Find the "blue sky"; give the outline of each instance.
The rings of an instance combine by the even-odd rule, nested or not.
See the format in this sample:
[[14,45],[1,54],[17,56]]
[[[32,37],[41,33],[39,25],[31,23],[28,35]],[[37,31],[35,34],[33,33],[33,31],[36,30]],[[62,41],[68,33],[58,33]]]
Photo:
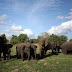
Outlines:
[[47,33],[51,34],[64,35],[68,36],[69,39],[72,38],[72,3],[71,5],[72,1],[72,0],[0,0],[0,34],[5,33],[8,38],[10,38],[13,34],[18,36],[19,34],[24,33],[22,34],[26,34],[30,37],[28,38],[35,38],[43,32],[49,32]]

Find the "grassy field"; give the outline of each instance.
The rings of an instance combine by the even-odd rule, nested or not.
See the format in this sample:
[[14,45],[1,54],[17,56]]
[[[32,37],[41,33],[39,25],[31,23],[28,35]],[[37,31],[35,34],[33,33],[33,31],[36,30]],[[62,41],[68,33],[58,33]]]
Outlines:
[[47,54],[45,58],[41,59],[40,60],[39,53],[39,46],[37,49],[37,60],[36,61],[32,60],[30,60],[30,62],[26,60],[24,61],[23,61],[20,59],[16,59],[16,50],[15,49],[16,45],[14,45],[12,49],[11,58],[12,59],[4,61],[2,56],[1,60],[2,58],[2,61],[0,61],[0,72],[72,72],[72,55],[65,55],[61,53],[60,52],[57,56],[56,54],[54,55],[51,54],[51,51],[47,51]]

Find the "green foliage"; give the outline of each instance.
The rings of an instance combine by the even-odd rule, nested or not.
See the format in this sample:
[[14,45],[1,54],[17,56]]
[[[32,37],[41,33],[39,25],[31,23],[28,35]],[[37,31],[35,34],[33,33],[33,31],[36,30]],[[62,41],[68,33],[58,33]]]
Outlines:
[[10,38],[10,43],[13,44],[13,45],[18,43],[17,36],[13,35],[12,36],[11,40]]
[[58,44],[64,44],[62,43],[67,42],[67,37],[64,35],[59,36],[57,35],[53,35],[55,34],[49,35],[48,33],[44,32],[44,33],[41,34],[43,35],[38,36],[38,40],[40,40],[42,38],[48,39],[50,42],[54,42]]
[[67,37],[64,35],[59,36],[52,34],[51,36],[50,34],[49,40],[52,42],[56,42],[58,44],[64,44],[62,43],[67,42]]
[[69,42],[72,42],[72,39],[70,39]]
[[30,42],[33,43],[38,43],[38,39],[30,39]]
[[43,32],[42,35],[42,37],[48,39],[50,35],[46,32]]
[[17,39],[18,39],[19,42],[28,42],[29,40],[28,36],[25,34],[20,34]]
[[49,39],[49,35],[50,36],[47,32],[43,32],[42,34],[41,32],[41,36],[40,34],[37,39],[38,39],[38,41],[43,38],[48,39]]
[[53,34],[51,36],[50,34],[49,41],[54,42],[56,42],[57,44],[58,40],[58,36]]
[[63,44],[65,41],[66,43],[68,39],[67,38],[65,35],[61,35],[60,37],[59,35],[58,44]]

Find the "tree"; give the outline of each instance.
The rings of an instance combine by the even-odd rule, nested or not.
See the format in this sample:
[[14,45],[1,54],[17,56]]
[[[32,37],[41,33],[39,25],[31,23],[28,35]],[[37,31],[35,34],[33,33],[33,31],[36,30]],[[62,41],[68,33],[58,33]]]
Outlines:
[[62,43],[67,42],[68,39],[67,36],[63,35],[61,35],[60,37],[59,35],[58,44],[64,44]]
[[46,32],[43,32],[42,35],[42,37],[48,39],[50,35]]
[[20,34],[17,39],[18,39],[19,42],[28,42],[29,40],[28,36],[26,35],[28,34]]
[[49,39],[49,35],[50,36],[47,32],[43,32],[42,34],[41,32],[41,36],[40,34],[37,39],[38,39],[38,41],[43,38],[48,39]]
[[50,35],[48,40],[51,42],[55,42],[58,43],[58,36],[53,34],[51,35]]
[[70,39],[69,42],[72,42],[72,39]]
[[17,36],[13,35],[12,36],[11,40],[10,38],[10,43],[13,44],[13,45],[18,43]]
[[30,39],[30,42],[33,43],[38,43],[38,39]]

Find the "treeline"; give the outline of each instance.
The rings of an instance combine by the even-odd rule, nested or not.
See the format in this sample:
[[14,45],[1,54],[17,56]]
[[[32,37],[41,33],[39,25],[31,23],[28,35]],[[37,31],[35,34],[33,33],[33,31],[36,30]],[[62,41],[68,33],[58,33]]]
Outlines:
[[[0,35],[0,36],[4,38],[6,43],[10,43],[14,45],[15,44],[21,43],[22,42],[26,43],[27,42],[36,43],[40,42],[38,41],[43,38],[48,39],[48,41],[52,42],[56,42],[58,44],[64,44],[62,43],[67,42],[68,39],[67,36],[63,35],[60,36],[52,34],[53,35],[49,35],[49,34],[45,32],[43,33],[36,38],[32,39],[28,39],[30,38],[25,34],[20,34],[19,36],[13,35],[12,36],[10,40],[7,39],[5,34]],[[71,43],[72,39],[69,40]]]

